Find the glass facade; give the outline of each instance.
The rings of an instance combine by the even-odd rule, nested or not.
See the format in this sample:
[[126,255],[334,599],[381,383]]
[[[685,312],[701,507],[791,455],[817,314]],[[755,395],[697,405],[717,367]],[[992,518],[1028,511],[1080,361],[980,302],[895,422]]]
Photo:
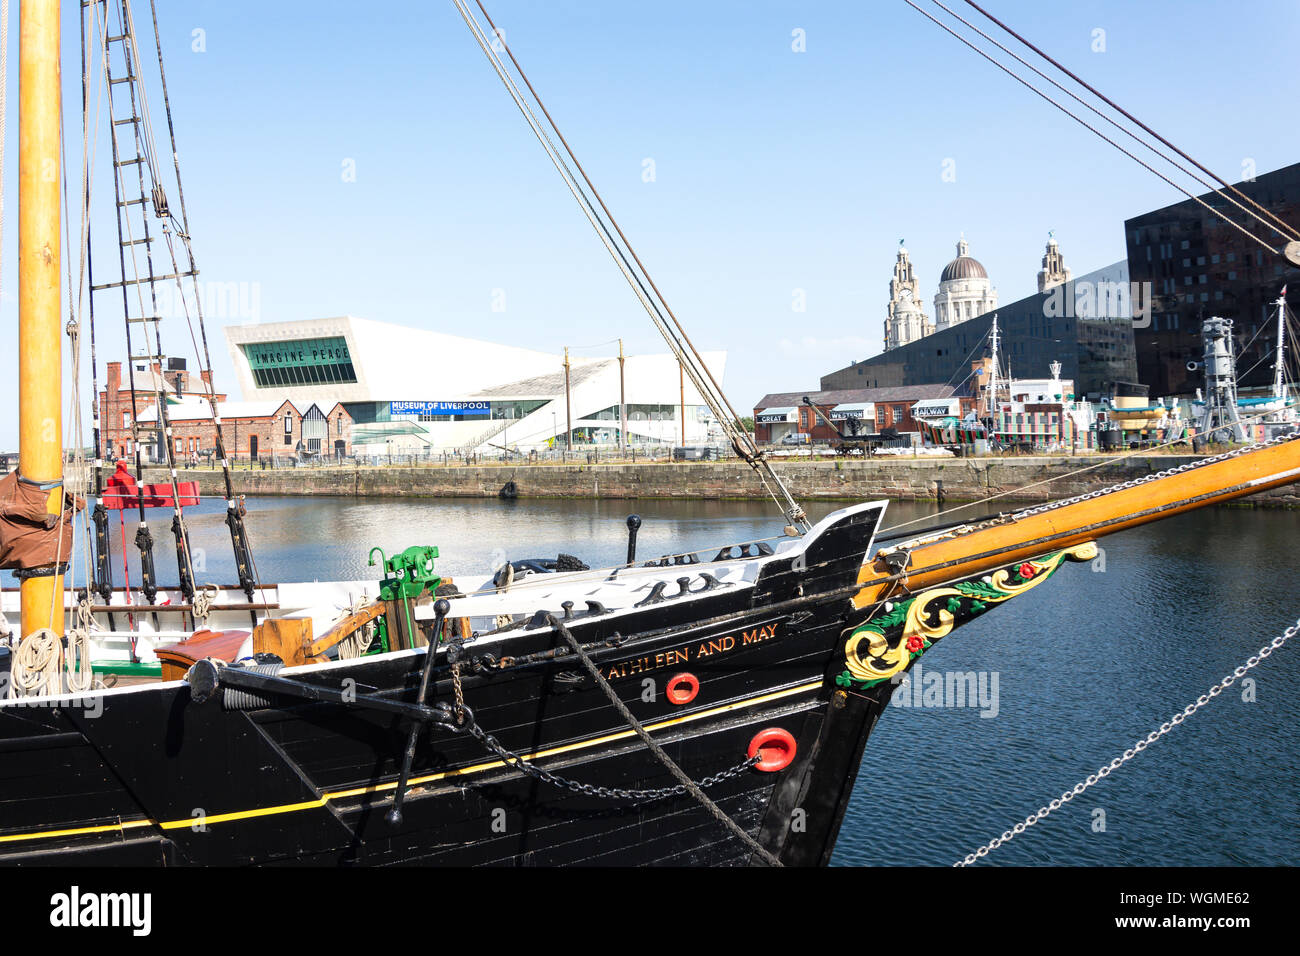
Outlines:
[[250,367],[257,388],[350,384],[357,381],[354,366],[344,338],[340,336],[269,343],[248,343],[240,346]]
[[[489,403],[474,400],[462,403],[468,406],[465,410],[446,414],[431,413],[414,407],[420,403],[396,403],[400,406],[411,405],[412,411],[393,414],[393,401],[382,401],[345,403],[345,407],[352,417],[354,424],[372,424],[398,421],[421,422],[444,422],[468,420],[508,419],[518,420],[546,405],[548,401],[493,401]],[[477,407],[485,403],[490,405],[490,411]],[[437,404],[447,405],[456,403],[425,403],[430,406]]]
[[[677,419],[680,409],[680,405],[634,404],[630,403],[625,406],[628,421],[673,421]],[[613,405],[592,414],[582,416],[588,420],[605,420],[617,422],[619,418],[619,405]]]
[[[1153,299],[1149,325],[1137,329],[1138,381],[1149,385],[1153,396],[1189,395],[1203,385],[1203,372],[1186,367],[1203,359],[1202,320],[1214,316],[1233,319],[1240,388],[1264,388],[1272,383],[1276,313],[1272,303],[1286,284],[1292,309],[1300,294],[1300,275],[1282,256],[1271,253],[1195,201],[1189,199],[1125,222],[1129,267],[1134,282],[1149,283]],[[1300,163],[1258,176],[1253,182],[1238,182],[1234,187],[1286,223],[1300,222]],[[1277,234],[1248,218],[1219,194],[1205,194],[1199,198],[1273,245],[1279,244]]]

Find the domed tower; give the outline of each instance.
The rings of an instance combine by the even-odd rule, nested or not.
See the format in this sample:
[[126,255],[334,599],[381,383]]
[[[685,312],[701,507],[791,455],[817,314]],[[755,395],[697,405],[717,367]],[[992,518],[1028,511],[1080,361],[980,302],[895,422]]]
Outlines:
[[1042,269],[1038,275],[1038,289],[1041,294],[1051,288],[1068,283],[1071,278],[1071,272],[1066,266],[1058,244],[1053,235],[1049,231],[1049,237],[1042,263]]
[[904,289],[900,295],[897,303],[891,303],[893,314],[891,321],[887,325],[887,330],[885,346],[886,350],[909,344],[931,333],[933,328],[918,303],[913,297],[911,291]]
[[997,306],[997,294],[982,264],[968,255],[969,245],[963,237],[957,244],[957,257],[948,264],[943,271],[934,301],[936,330],[940,331],[985,313],[993,311]]
[[920,304],[919,284],[908,256],[908,252],[900,240],[893,277],[890,283],[890,297],[884,329],[884,347],[886,351],[909,343],[934,331],[933,325],[925,315]]

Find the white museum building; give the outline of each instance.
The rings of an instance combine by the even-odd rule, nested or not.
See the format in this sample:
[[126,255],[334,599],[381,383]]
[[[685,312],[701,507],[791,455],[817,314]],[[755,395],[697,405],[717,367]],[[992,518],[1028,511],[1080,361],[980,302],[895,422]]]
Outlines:
[[[569,360],[567,397],[564,355],[352,317],[344,317],[227,327],[224,332],[244,400],[288,399],[304,408],[313,403],[325,408],[341,402],[352,417],[352,448],[358,454],[450,452],[495,454],[503,449],[564,448],[568,432],[575,450],[594,445],[616,446],[619,442],[621,384],[629,445],[696,444],[718,440],[717,424],[671,353],[598,358],[573,356]],[[704,352],[704,360],[720,383],[725,368],[726,352]]]

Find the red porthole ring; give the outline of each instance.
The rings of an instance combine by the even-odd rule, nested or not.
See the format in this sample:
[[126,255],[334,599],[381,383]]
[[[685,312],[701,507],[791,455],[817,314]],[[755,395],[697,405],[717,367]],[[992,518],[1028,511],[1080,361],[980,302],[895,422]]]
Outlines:
[[684,705],[694,700],[699,691],[699,680],[692,674],[685,672],[673,676],[667,683],[665,693],[670,703],[677,705]]
[[754,769],[766,772],[777,772],[789,766],[796,754],[796,740],[788,731],[781,728],[768,728],[758,733],[751,741],[747,752],[750,758],[759,757]]

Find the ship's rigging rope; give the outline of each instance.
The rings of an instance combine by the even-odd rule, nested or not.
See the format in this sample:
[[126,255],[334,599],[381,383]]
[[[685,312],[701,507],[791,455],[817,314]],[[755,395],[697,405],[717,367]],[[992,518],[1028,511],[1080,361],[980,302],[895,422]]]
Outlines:
[[24,637],[19,644],[11,663],[11,697],[30,697],[63,694],[63,667],[61,639],[52,629],[41,628]]
[[1036,812],[975,851],[953,864],[955,867],[968,866],[987,856],[991,851],[1008,842],[1104,779],[1192,716],[1283,645],[1300,631],[1300,620],[1280,634],[1197,699],[1123,753]]
[[[1236,375],[1238,382],[1248,376],[1257,368],[1265,362],[1274,359],[1276,369],[1276,345],[1272,350],[1262,349],[1260,358],[1243,372]],[[1288,306],[1285,313],[1286,320],[1283,324],[1284,335],[1287,341],[1291,343],[1292,353],[1291,361],[1296,360],[1295,343],[1295,335],[1292,320],[1294,316]],[[1243,347],[1236,349],[1236,354],[1240,355],[1249,349],[1256,339],[1274,326],[1272,322],[1265,322],[1260,324],[1256,331]]]
[[[200,364],[200,379],[207,385],[210,416],[215,435],[215,445],[222,468],[227,508],[227,522],[231,529],[232,541],[238,538],[237,552],[241,552],[247,557],[251,570],[250,580],[241,582],[249,599],[253,601],[253,589],[261,590],[262,583],[254,551],[243,529],[244,509],[241,496],[235,496],[216,395],[215,379],[203,312],[202,296],[195,282],[195,309],[192,317],[181,286],[180,272],[173,234],[179,237],[183,246],[188,271],[197,275],[176,141],[174,121],[169,96],[155,0],[149,0],[158,64],[160,88],[162,93],[180,212],[180,222],[167,209],[163,229],[180,295],[180,301],[197,359]],[[134,44],[135,33],[133,17],[128,1],[125,6]],[[151,175],[158,181],[156,171],[151,166]],[[196,339],[194,319],[198,322],[198,334]],[[149,135],[152,144],[152,128],[150,124]]]
[[[463,0],[452,0],[486,57],[582,210],[683,370],[726,433],[738,455],[751,466],[792,525],[805,531],[811,526],[802,508],[796,503],[766,457],[743,426],[705,362],[670,308],[569,146],[481,1],[475,0],[494,33],[491,42]],[[494,45],[500,43],[565,152],[561,153],[497,54]],[[582,177],[581,184],[570,168],[569,161]]]
[[[1274,223],[1284,228],[1291,239],[1300,239],[1300,233],[1269,210],[1210,170],[1143,122],[1058,62],[1042,50],[971,0],[966,0],[967,4],[1065,75],[1183,158],[1249,204]],[[1271,224],[1274,231],[1283,232]],[[1227,198],[1221,191],[1215,191]]]
[[12,657],[8,693],[11,698],[23,698],[55,696],[67,693],[80,694],[91,690],[97,684],[93,671],[89,629],[83,617],[79,616],[80,623],[69,629],[64,639],[48,628],[36,630],[20,641]]
[[[157,280],[154,273],[149,217],[143,210],[146,167],[149,173],[150,194],[156,214],[165,221],[166,207],[156,171],[156,149],[154,145],[142,69],[128,0],[122,0],[119,14],[129,100],[135,138],[137,175],[142,207],[142,236],[138,239],[134,236],[129,205],[121,205],[127,190],[116,121],[110,127],[118,208],[119,232],[124,224],[134,280],[128,280],[124,252],[119,253],[122,260],[123,304],[128,351],[132,364],[129,374],[132,390],[132,427],[135,443],[137,472],[143,479],[143,463],[135,385],[128,284],[134,284],[139,320],[144,324],[152,320],[154,327],[154,352],[159,370],[150,374],[158,429],[165,447],[165,462],[169,469],[178,553],[182,558],[180,570],[183,585],[193,580],[193,569],[183,511],[180,502],[173,433],[167,410],[167,385],[162,373],[163,349],[158,315]],[[143,488],[140,484],[137,497],[141,528],[136,540],[148,542]],[[109,92],[111,114],[112,82],[110,60],[104,36],[105,53],[103,61],[104,83]],[[145,246],[145,273],[140,270],[136,248],[142,242]],[[149,304],[146,312],[144,285],[147,280]],[[187,598],[193,597],[191,585],[183,587]],[[149,335],[144,331],[145,347],[149,348]],[[154,357],[145,363],[152,369]],[[156,591],[156,579],[150,583]]]
[[548,622],[564,639],[598,687],[605,695],[620,715],[656,758],[710,814],[741,840],[743,844],[770,866],[779,867],[783,865],[778,858],[765,848],[711,800],[700,788],[669,756],[650,735],[635,717],[608,683],[577,640],[562,622],[550,615]]
[[[198,364],[224,482],[227,517],[236,551],[236,564],[241,567],[240,583],[250,599],[262,585],[256,560],[243,528],[243,509],[234,491],[222,428],[203,311],[181,177],[155,2],[150,3],[160,82],[166,115],[180,216],[175,215],[166,200],[140,51],[130,0],[118,0],[119,35],[111,38],[124,43],[125,74],[116,81],[127,81],[135,130],[142,201],[149,201],[161,225],[171,267],[171,277],[155,277],[147,215],[144,219],[144,238],[136,240],[130,217],[119,213],[119,225],[124,225],[135,282],[127,283],[126,259],[122,257],[123,301],[128,349],[130,353],[131,323],[127,294],[127,284],[134,284],[140,316],[158,314],[157,286],[170,280],[175,281],[176,301],[183,313]],[[177,452],[166,404],[166,384],[160,375],[151,375],[158,428],[162,435],[172,495],[173,521],[183,589],[194,590],[194,570],[176,465]],[[94,23],[99,32],[99,50],[102,60],[100,98],[112,85],[108,29],[108,0],[90,0]],[[144,477],[133,362],[128,370],[137,474]],[[116,123],[110,126],[115,165],[114,183],[119,193],[125,188],[118,159]],[[96,392],[95,412],[97,469],[96,492],[100,491],[98,426],[100,418]],[[136,245],[145,243],[148,269],[142,271],[136,259]],[[163,355],[160,321],[154,321],[155,354]],[[83,229],[83,253],[89,262],[89,225]],[[94,308],[91,296],[90,320],[93,364],[94,360]],[[141,487],[139,519],[142,527],[147,527]],[[185,278],[193,283],[194,311],[186,291]],[[143,285],[149,285],[150,311],[146,312]],[[89,65],[83,66],[83,83],[89,85]],[[85,203],[88,210],[90,189],[87,185]],[[83,61],[86,43],[83,17]],[[83,113],[89,105],[83,91]],[[246,574],[241,557],[247,561]]]
[[[1286,224],[1277,220],[1287,231],[1243,205],[1235,199],[1223,192],[1206,179],[1129,130],[1056,80],[1046,74],[954,11],[939,0],[932,0],[933,3],[1040,77],[1128,137],[1197,182],[1205,188],[1220,195],[1232,205],[1257,221],[1264,226],[1281,235],[1288,241],[1297,238]],[[1156,135],[1151,130],[1097,91],[1032,45],[998,21],[993,20],[1031,49],[1043,56],[1090,92],[1097,96],[1148,132]],[[1204,170],[1201,166],[1185,154],[1175,149],[1178,153],[1195,165]],[[1243,195],[1243,198],[1266,213],[1258,204]],[[972,3],[974,7],[987,17],[994,19],[979,7]],[[1157,139],[1173,147],[1157,135]],[[1209,171],[1205,170],[1208,175],[1213,176]],[[1270,218],[1277,219],[1269,213]],[[1185,194],[1192,195],[1184,190]]]
[[[1061,65],[970,0],[965,1],[971,6],[1089,92],[1233,192],[1265,215],[1252,211],[1181,164],[1158,147],[1145,141],[1031,65],[938,0],[931,0],[934,4],[1062,91],[1165,161],[1208,188],[1215,194],[1288,240],[1300,239],[1300,234],[1292,227],[1211,172]],[[903,0],[913,9],[1037,95],[1144,168],[1273,254],[1278,255],[1280,250],[1150,165],[1063,104],[1052,97],[911,0]]]

